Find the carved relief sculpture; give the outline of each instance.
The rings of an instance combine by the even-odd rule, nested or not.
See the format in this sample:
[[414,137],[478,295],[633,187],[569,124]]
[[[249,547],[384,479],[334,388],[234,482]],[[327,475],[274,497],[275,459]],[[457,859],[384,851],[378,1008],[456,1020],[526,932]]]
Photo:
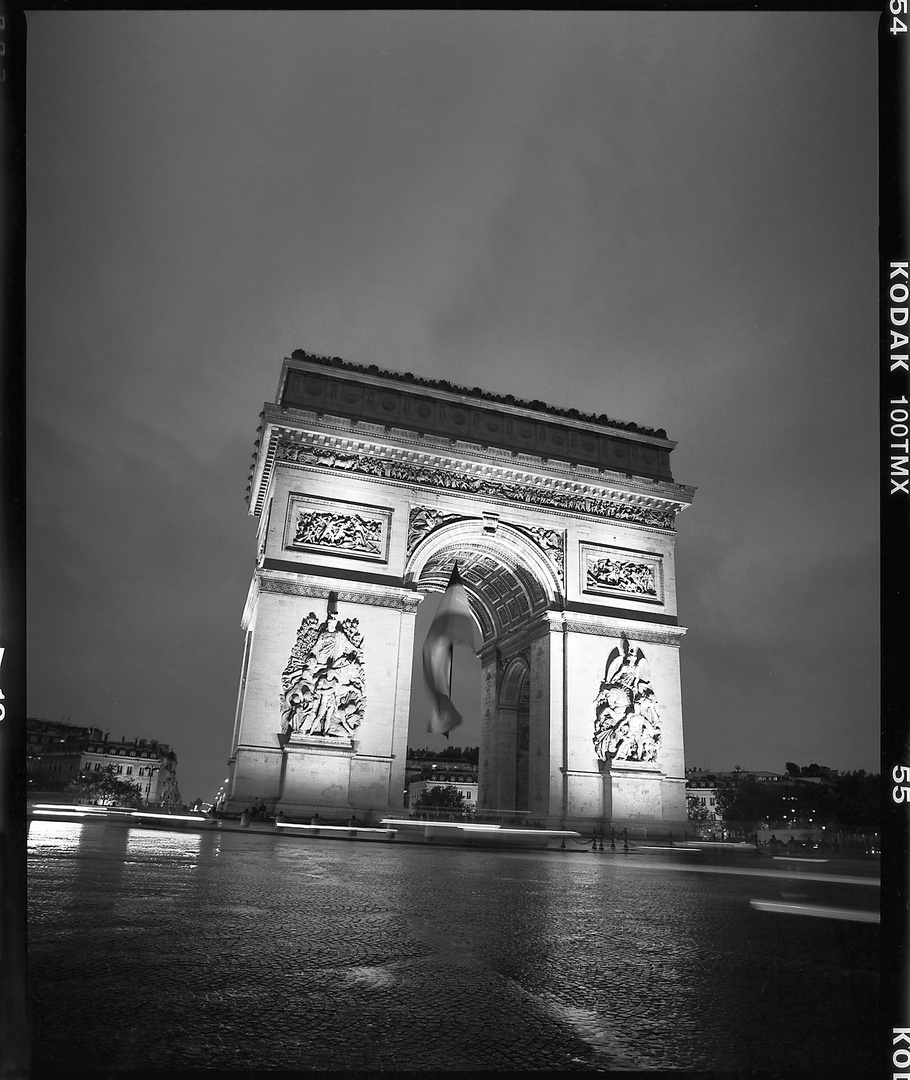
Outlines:
[[598,758],[607,761],[629,761],[652,762],[656,760],[661,741],[660,720],[657,700],[650,680],[649,665],[641,649],[636,649],[623,633],[621,650],[614,647],[608,658],[604,676],[595,703],[594,746]]
[[335,548],[361,553],[382,555],[382,521],[366,518],[359,514],[346,515],[338,513],[299,510],[293,539],[295,544]]
[[556,570],[559,581],[564,581],[564,532],[559,530],[530,526],[524,526],[525,530],[532,536],[536,544],[543,550]]
[[320,623],[315,613],[311,611],[302,622],[287,665],[282,675],[281,726],[282,734],[349,738],[362,722],[365,702],[362,639],[357,619],[338,620],[336,595],[330,593],[325,621]]
[[608,588],[630,593],[657,597],[654,567],[647,564],[609,558],[592,561],[587,568],[587,588]]
[[393,461],[369,455],[337,451],[327,447],[316,447],[298,443],[280,442],[276,455],[279,460],[365,474],[408,483],[430,486],[533,505],[549,506],[568,511],[633,522],[669,530],[675,527],[675,512],[626,502],[592,493],[579,485],[567,485],[563,489],[536,487],[528,484],[504,482],[485,477],[464,475],[452,469],[445,469],[403,461]]
[[407,548],[407,552],[409,557],[420,542],[439,525],[445,522],[460,517],[458,514],[446,513],[435,508],[423,506],[415,506],[410,509]]

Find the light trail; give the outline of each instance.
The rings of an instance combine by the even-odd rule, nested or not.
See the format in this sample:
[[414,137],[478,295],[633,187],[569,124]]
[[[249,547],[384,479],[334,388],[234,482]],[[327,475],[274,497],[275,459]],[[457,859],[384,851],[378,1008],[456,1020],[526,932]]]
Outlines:
[[876,878],[800,871],[791,874],[780,870],[767,870],[744,867],[731,867],[680,865],[669,863],[644,863],[630,860],[622,865],[642,869],[670,870],[687,873],[707,873],[758,877],[806,882],[810,881],[851,884],[880,887],[880,879]]
[[813,905],[758,900],[752,899],[749,904],[759,910],[777,913],[816,917],[832,918],[849,921],[855,921],[873,923],[880,923],[880,916],[878,912]]

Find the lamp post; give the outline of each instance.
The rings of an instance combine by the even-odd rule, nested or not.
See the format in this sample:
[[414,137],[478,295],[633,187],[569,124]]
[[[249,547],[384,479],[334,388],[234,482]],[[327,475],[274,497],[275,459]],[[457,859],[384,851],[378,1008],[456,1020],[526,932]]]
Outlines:
[[146,794],[146,805],[149,806],[152,804],[152,795],[153,789],[157,780],[156,774],[160,771],[160,766],[151,766],[149,770],[149,781],[148,790]]

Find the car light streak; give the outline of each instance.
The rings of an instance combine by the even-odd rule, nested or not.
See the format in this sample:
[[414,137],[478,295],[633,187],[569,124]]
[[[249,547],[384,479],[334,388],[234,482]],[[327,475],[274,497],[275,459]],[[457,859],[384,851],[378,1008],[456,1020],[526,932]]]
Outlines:
[[148,821],[159,821],[163,823],[178,821],[183,821],[200,822],[206,820],[197,815],[180,815],[148,813],[133,811],[129,816],[147,820]]
[[696,854],[700,853],[701,849],[697,847],[658,845],[639,845],[637,850],[644,851],[668,851],[679,852],[683,854]]
[[416,828],[452,829],[464,832],[473,831],[482,831],[499,835],[541,836],[556,837],[582,837],[581,832],[566,830],[541,830],[522,827],[510,829],[499,825],[478,823],[443,822],[408,819],[382,819],[382,824],[405,826]]
[[876,923],[880,923],[880,912],[840,908],[816,905],[757,900],[753,899],[749,904],[759,910],[778,913],[817,917],[831,918],[843,920]]
[[303,829],[308,829],[322,831],[332,831],[348,833],[355,832],[369,832],[392,833],[397,831],[393,829],[359,826],[353,826],[315,825],[303,823],[275,822],[277,828]]
[[629,868],[674,871],[685,873],[705,873],[760,877],[792,881],[797,877],[800,885],[812,881],[861,885],[879,887],[881,883],[878,878],[822,873],[808,871],[795,874],[781,870],[769,870],[741,867],[708,866],[687,864],[683,865],[670,862],[650,862],[624,861],[622,865]]

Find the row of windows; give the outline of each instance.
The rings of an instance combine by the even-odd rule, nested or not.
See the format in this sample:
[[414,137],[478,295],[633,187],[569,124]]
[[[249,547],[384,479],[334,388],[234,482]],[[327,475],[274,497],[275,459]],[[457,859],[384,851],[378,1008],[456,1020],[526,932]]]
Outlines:
[[[137,772],[138,777],[146,775],[151,776],[154,771],[152,767],[140,767]],[[96,763],[94,767],[94,771],[100,771],[107,766],[102,763]],[[119,774],[123,773],[124,769],[124,765],[115,766],[115,772]],[[126,766],[126,775],[133,775],[133,766]]]
[[157,758],[158,754],[152,751],[142,751],[111,748],[90,746],[86,749],[88,753],[95,753],[106,754],[114,756],[124,756],[144,758]]

